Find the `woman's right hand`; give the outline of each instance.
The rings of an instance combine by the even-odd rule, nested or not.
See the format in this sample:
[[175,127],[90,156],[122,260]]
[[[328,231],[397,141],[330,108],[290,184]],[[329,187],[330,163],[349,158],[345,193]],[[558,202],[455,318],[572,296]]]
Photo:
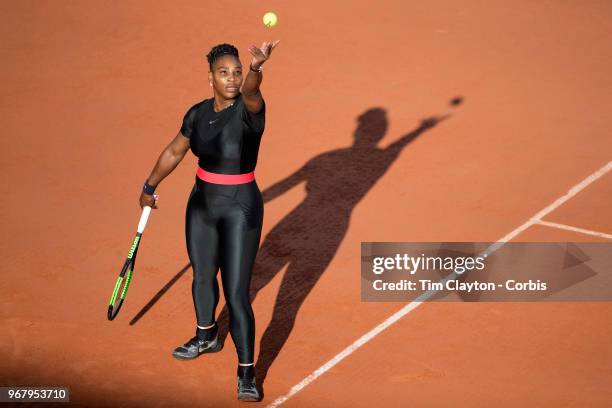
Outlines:
[[147,194],[143,191],[140,196],[139,203],[142,209],[145,206],[149,206],[153,208],[153,209],[157,209],[157,202],[159,197],[157,194],[151,195]]

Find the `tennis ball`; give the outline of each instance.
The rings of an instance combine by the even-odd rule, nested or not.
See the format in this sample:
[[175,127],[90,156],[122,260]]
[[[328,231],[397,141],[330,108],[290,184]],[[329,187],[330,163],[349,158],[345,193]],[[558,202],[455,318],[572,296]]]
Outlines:
[[266,27],[273,27],[277,24],[278,20],[278,18],[276,14],[272,12],[268,12],[264,14],[263,18],[263,22]]

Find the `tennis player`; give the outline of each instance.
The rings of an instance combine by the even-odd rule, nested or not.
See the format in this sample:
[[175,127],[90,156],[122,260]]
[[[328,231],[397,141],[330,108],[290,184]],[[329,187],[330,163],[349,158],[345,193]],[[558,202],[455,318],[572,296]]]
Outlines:
[[254,175],[260,143],[265,128],[265,103],[260,89],[263,66],[279,42],[263,42],[261,49],[250,45],[249,50],[252,57],[249,65],[245,67],[241,64],[238,51],[232,44],[219,44],[206,55],[209,65],[208,81],[214,96],[196,103],[187,110],[178,134],[162,152],[144,185],[140,198],[140,206],[149,205],[156,209],[158,199],[154,192],[159,183],[173,171],[189,149],[199,158],[194,185],[188,200],[186,212],[186,241],[188,254],[194,271],[192,289],[197,324],[195,336],[173,351],[173,356],[178,359],[192,359],[206,353],[219,352],[223,346],[218,337],[218,327],[215,318],[219,295],[217,273],[220,268],[223,288],[230,314],[230,331],[238,357],[237,378],[238,400],[258,401],[260,396],[256,386],[254,367],[254,350],[255,322],[249,296],[252,269],[260,241],[263,218],[263,200]]

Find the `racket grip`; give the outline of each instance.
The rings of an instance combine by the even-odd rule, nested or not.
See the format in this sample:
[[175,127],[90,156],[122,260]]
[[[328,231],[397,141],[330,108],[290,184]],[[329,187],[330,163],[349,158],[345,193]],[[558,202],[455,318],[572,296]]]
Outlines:
[[137,232],[142,234],[144,230],[150,214],[152,208],[149,206],[144,206],[143,209],[142,215],[141,215],[137,230]]

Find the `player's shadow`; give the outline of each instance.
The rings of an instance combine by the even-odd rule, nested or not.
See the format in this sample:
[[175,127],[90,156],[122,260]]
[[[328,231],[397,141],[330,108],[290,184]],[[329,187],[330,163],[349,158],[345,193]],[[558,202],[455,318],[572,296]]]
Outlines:
[[[305,182],[306,197],[269,232],[262,242],[256,258],[251,285],[251,300],[287,265],[274,306],[272,318],[262,337],[256,367],[258,383],[262,385],[270,368],[291,333],[300,307],[332,260],[347,231],[351,214],[355,207],[398,157],[404,147],[449,116],[435,116],[423,120],[419,126],[384,148],[377,146],[386,134],[388,123],[386,112],[383,108],[371,108],[357,118],[357,127],[354,133],[354,142],[351,146],[323,153],[311,159],[294,173],[263,191],[264,202],[268,202],[283,194],[300,183]],[[228,309],[225,305],[218,318],[220,340],[225,341],[228,333],[229,321]],[[456,97],[450,104],[457,105],[462,101]]]

